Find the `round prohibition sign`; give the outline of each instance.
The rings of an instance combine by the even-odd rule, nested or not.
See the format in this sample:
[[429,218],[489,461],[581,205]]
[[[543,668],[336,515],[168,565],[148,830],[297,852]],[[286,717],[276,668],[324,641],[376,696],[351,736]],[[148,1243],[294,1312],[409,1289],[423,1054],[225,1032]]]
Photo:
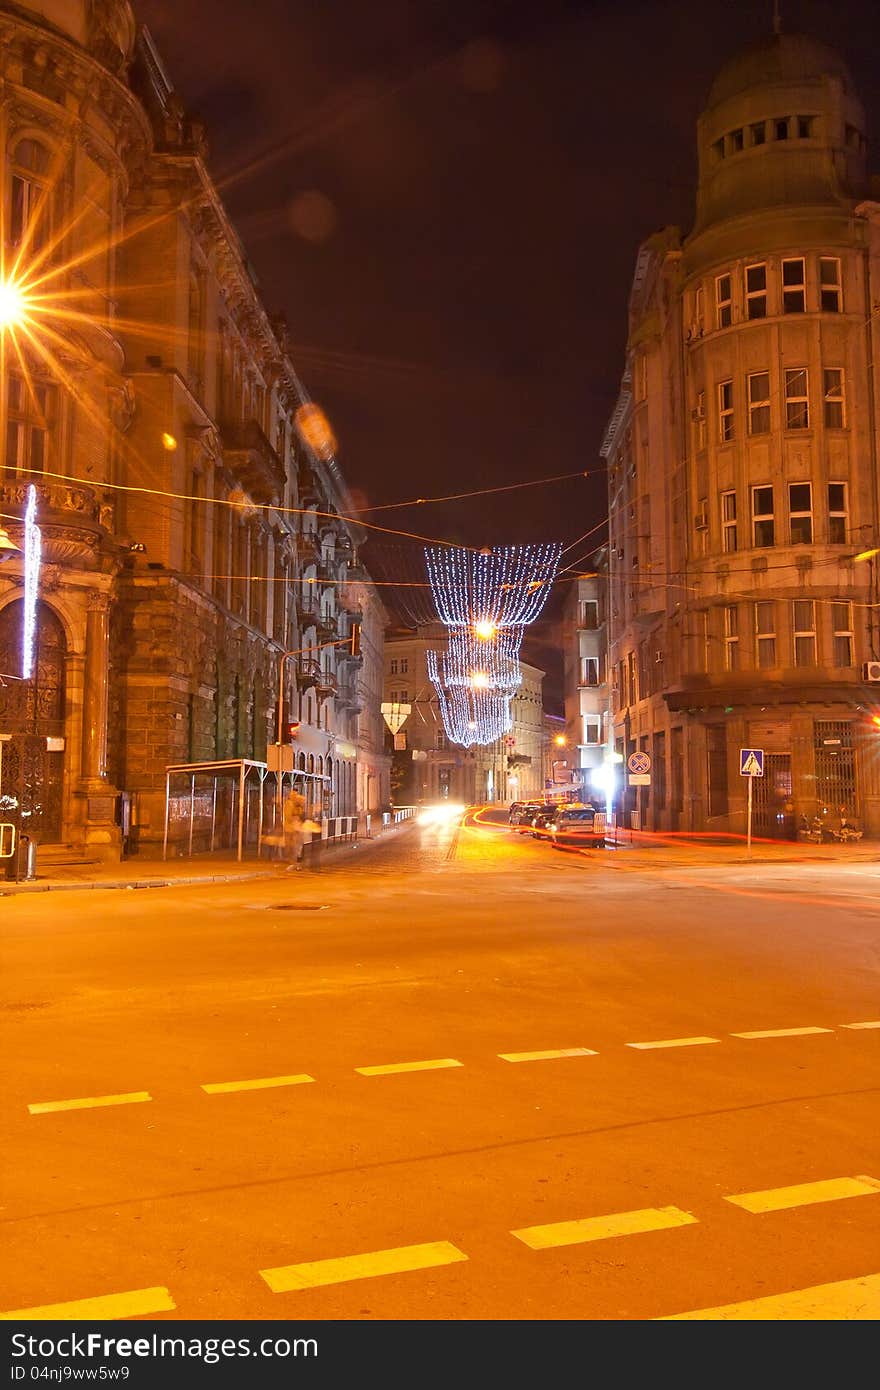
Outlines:
[[652,761],[650,755],[644,751],[636,751],[629,756],[627,764],[629,771],[635,775],[643,775],[649,773],[652,765]]

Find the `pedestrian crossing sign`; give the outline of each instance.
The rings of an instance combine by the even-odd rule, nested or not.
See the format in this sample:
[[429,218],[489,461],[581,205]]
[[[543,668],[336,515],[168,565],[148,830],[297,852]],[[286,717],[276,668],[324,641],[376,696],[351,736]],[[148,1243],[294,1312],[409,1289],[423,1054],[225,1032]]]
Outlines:
[[740,752],[740,775],[748,777],[764,777],[764,749],[742,748]]

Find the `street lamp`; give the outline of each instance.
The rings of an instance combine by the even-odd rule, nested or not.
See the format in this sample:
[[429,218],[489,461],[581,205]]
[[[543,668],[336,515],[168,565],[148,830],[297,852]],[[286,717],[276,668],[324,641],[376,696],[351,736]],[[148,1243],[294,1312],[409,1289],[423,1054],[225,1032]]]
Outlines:
[[567,740],[566,736],[562,734],[559,734],[554,737],[554,744],[560,748],[567,746]]
[[487,689],[490,683],[488,674],[484,672],[474,672],[471,677],[471,684],[474,689]]
[[475,622],[474,627],[475,635],[482,640],[487,641],[494,637],[497,631],[497,624],[488,618]]
[[0,279],[0,332],[21,325],[26,317],[26,295],[13,279]]

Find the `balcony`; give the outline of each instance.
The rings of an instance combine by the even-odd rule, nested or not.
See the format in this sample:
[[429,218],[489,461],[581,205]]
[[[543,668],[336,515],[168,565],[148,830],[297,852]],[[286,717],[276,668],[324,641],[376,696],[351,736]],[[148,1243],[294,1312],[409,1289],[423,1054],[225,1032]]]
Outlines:
[[[10,517],[17,516],[23,517],[31,484],[36,487],[37,507],[37,522],[42,532],[42,556],[44,563],[89,565],[95,561],[103,537],[114,528],[113,504],[101,502],[91,487],[39,479],[35,475],[7,477],[0,480],[0,510]],[[18,543],[18,529],[14,521],[8,528]]]
[[318,564],[321,558],[321,547],[317,535],[313,532],[302,532],[296,536],[296,546],[297,554],[303,565]]
[[338,640],[339,636],[336,614],[319,614],[315,616],[314,622],[321,642],[332,642]]
[[311,593],[306,594],[300,589],[296,589],[295,604],[298,620],[302,630],[317,623],[318,617],[318,606],[316,600],[316,596]]
[[282,462],[257,421],[252,419],[238,422],[221,422],[220,429],[224,460],[248,493],[256,501],[265,505],[279,502],[284,493],[285,474]]
[[341,708],[349,710],[352,714],[360,714],[363,709],[363,704],[359,693],[355,686],[349,683],[341,683],[338,688],[337,697],[337,704]]
[[313,470],[308,464],[301,462],[297,472],[297,483],[300,508],[321,510],[324,501],[322,489],[319,481]]

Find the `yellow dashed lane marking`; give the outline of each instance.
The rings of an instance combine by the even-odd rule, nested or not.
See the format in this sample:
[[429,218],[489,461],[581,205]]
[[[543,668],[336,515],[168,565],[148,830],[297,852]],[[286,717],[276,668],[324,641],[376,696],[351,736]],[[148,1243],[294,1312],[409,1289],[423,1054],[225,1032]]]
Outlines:
[[218,1094],[296,1085],[314,1082],[314,1078],[307,1074],[296,1074],[241,1081],[203,1084],[201,1088],[206,1094]]
[[71,1110],[104,1107],[147,1102],[153,1100],[149,1092],[137,1092],[67,1100],[32,1103],[27,1106],[30,1114],[39,1114]]
[[768,1212],[863,1195],[876,1195],[880,1190],[880,1181],[865,1175],[845,1177],[728,1196],[724,1199],[753,1213]]
[[340,1257],[285,1266],[259,1271],[273,1293],[293,1291],[350,1281],[441,1266],[468,1260],[468,1256],[449,1242],[441,1241],[432,1243],[400,1247],[364,1254]]
[[880,1021],[868,1021],[841,1025],[843,1027],[852,1030],[875,1029],[880,1029]]
[[688,1212],[673,1206],[661,1208],[650,1208],[514,1230],[510,1233],[533,1250],[576,1244],[613,1237],[667,1229],[696,1223],[698,1219]]
[[675,1315],[657,1320],[877,1320],[880,1316],[880,1273],[859,1278],[814,1286],[792,1292]]
[[459,1060],[448,1058],[372,1066],[355,1068],[355,1071],[362,1075],[367,1076],[461,1067],[463,1065]]
[[640,1050],[644,1050],[670,1048],[703,1045],[720,1042],[717,1038],[705,1036],[695,1036],[691,1037],[657,1041],[626,1043],[628,1047]]
[[149,1315],[175,1310],[176,1306],[167,1288],[158,1286],[149,1288],[73,1301],[33,1307],[0,1313],[0,1320],[80,1320],[117,1319],[136,1316]]
[[757,1039],[790,1036],[799,1036],[830,1033],[835,1030],[827,1028],[811,1026],[806,1027],[765,1030],[733,1033],[729,1036],[745,1039]]
[[582,1056],[592,1056],[599,1055],[593,1050],[581,1047],[561,1049],[519,1052],[504,1054],[497,1054],[500,1059],[513,1063]]

